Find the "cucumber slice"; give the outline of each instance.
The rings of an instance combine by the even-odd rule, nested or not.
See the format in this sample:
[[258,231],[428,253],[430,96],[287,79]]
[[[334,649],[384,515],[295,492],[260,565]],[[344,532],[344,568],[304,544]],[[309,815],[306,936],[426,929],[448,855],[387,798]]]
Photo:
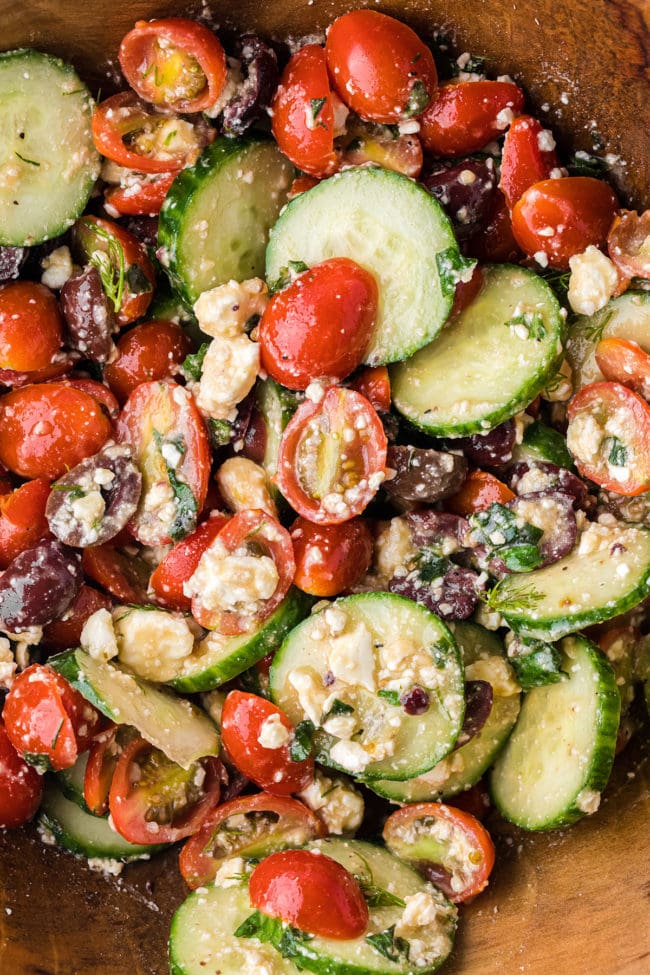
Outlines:
[[263,275],[265,249],[269,231],[285,202],[295,170],[271,140],[224,138],[216,140],[204,149],[194,166],[183,169],[170,188],[160,214],[159,243],[163,250],[162,260],[175,287],[188,304],[193,304],[201,293],[232,279],[239,281]]
[[86,768],[88,760],[88,752],[81,755],[73,766],[55,773],[54,777],[59,787],[65,798],[75,803],[81,808],[88,812],[84,796],[84,780]]
[[125,839],[110,826],[108,816],[97,817],[84,810],[75,802],[65,797],[57,782],[50,778],[45,787],[39,820],[42,826],[54,836],[58,845],[77,855],[81,855],[90,858],[108,858],[126,861],[145,858],[165,848],[165,845],[133,845]]
[[296,394],[282,387],[270,378],[258,381],[255,392],[255,404],[260,416],[260,420],[264,425],[264,453],[261,463],[267,474],[271,487],[271,491],[276,505],[287,508],[287,503],[272,481],[277,473],[278,458],[282,435],[298,404]]
[[560,306],[553,292],[543,279],[529,270],[507,265],[495,265],[484,268],[484,283],[478,295],[468,307],[451,321],[437,339],[406,362],[391,369],[392,394],[395,407],[412,423],[433,436],[454,437],[487,432],[524,408],[541,392],[562,351],[561,341],[563,326]]
[[292,260],[311,266],[333,257],[349,257],[375,275],[379,290],[379,307],[376,325],[364,360],[373,365],[402,360],[429,342],[439,333],[451,310],[455,285],[440,277],[438,264],[455,266],[459,261],[458,247],[449,220],[439,204],[422,186],[397,173],[376,167],[364,167],[341,172],[291,201],[272,230],[266,257],[266,276],[270,283],[276,282]]
[[134,726],[146,740],[162,751],[173,761],[187,769],[202,756],[218,755],[220,746],[219,736],[215,725],[205,713],[189,701],[132,674],[113,663],[96,660],[82,649],[73,649],[49,658],[48,663],[61,674],[88,700],[113,722]]
[[537,461],[548,462],[571,471],[575,471],[573,459],[567,447],[565,438],[557,431],[538,421],[534,421],[527,426],[523,433],[522,443],[515,445],[512,457],[512,463],[523,461]]
[[286,635],[307,615],[313,599],[293,587],[276,611],[255,632],[233,637],[220,637],[217,633],[210,634],[203,640],[189,658],[184,661],[181,674],[170,683],[178,690],[189,693],[214,689],[242,673],[269,653],[277,649]]
[[503,615],[513,630],[524,636],[553,641],[588,626],[608,620],[633,608],[650,593],[650,529],[619,523],[614,526],[591,525],[570,554],[552,565],[527,573],[515,573],[506,577],[491,594],[491,606]]
[[650,295],[646,292],[628,292],[611,301],[601,310],[592,316],[578,316],[572,324],[570,328],[565,350],[567,359],[573,371],[573,387],[575,392],[590,383],[605,379],[596,362],[595,352],[598,342],[603,338],[619,337],[638,343],[646,352],[650,352]]
[[[270,695],[295,725],[309,717],[317,726],[313,741],[317,761],[355,775],[364,780],[381,779],[404,780],[426,772],[451,751],[462,726],[464,711],[463,671],[458,648],[448,628],[437,617],[421,605],[397,595],[385,593],[365,593],[336,600],[331,607],[308,618],[290,633],[275,656],[270,675]],[[428,689],[430,706],[424,714],[409,715],[399,703],[398,691],[377,691],[376,680],[385,663],[387,653],[402,655],[396,669],[391,671],[391,683],[403,681],[405,690],[417,685]],[[342,704],[355,727],[337,735],[319,726],[327,712],[336,716],[336,701]],[[371,758],[361,767],[348,760],[348,744],[361,746]],[[299,671],[301,682],[308,681],[313,689],[297,693],[294,683]],[[363,683],[355,669],[364,659],[363,669],[372,673]],[[332,665],[335,654],[339,664]]]
[[495,804],[505,818],[527,830],[544,830],[569,825],[597,808],[602,790],[607,783],[614,758],[621,705],[613,670],[599,649],[580,635],[562,640],[563,668],[568,680],[534,689],[526,695],[515,730],[497,761],[491,776],[491,790]]
[[95,149],[91,130],[92,98],[72,67],[58,59],[33,50],[21,49],[0,54],[0,245],[19,246],[32,245],[64,233],[84,210],[99,173],[100,158]]

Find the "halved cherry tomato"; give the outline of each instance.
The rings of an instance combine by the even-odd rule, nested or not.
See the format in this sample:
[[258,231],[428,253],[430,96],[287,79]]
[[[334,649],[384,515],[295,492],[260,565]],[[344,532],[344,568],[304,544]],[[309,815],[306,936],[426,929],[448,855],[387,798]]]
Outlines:
[[613,382],[596,382],[583,387],[569,403],[568,414],[567,445],[573,456],[579,473],[607,490],[626,496],[635,496],[650,489],[650,407],[641,396],[619,383]]
[[494,195],[493,201],[488,215],[486,224],[465,243],[464,253],[468,256],[477,258],[480,262],[504,262],[517,263],[522,255],[513,233],[511,216],[503,195],[498,189]]
[[371,562],[373,547],[372,534],[365,520],[357,518],[335,525],[316,525],[300,516],[292,525],[291,532],[296,562],[295,586],[310,594],[319,597],[334,596],[353,586],[364,576]]
[[1,719],[0,722],[0,828],[18,828],[32,818],[40,805],[43,789],[43,777],[31,766],[27,763],[11,742]]
[[297,744],[294,737],[294,728],[284,712],[271,702],[254,694],[234,690],[229,693],[223,707],[221,725],[223,745],[232,761],[243,774],[261,788],[274,795],[287,796],[307,786],[313,778],[314,770],[313,758],[309,755],[301,760],[292,760],[291,751]]
[[287,199],[290,200],[304,192],[305,192],[317,185],[320,181],[313,176],[298,176],[293,182],[287,194]]
[[222,765],[218,759],[211,757],[201,759],[185,769],[171,760],[161,751],[142,738],[137,738],[126,745],[119,758],[113,774],[109,795],[109,808],[115,829],[129,842],[151,845],[176,842],[189,836],[198,830],[207,814],[219,803]]
[[348,258],[334,258],[316,265],[300,274],[292,283],[272,297],[262,316],[259,327],[259,342],[262,367],[278,382],[291,389],[303,390],[315,379],[343,380],[360,364],[369,341],[377,312],[378,291],[374,276]]
[[515,497],[514,493],[502,482],[493,475],[487,472],[479,470],[474,470],[469,473],[460,491],[445,501],[445,508],[458,515],[466,516],[475,512],[487,509],[494,503],[506,504]]
[[78,595],[65,614],[65,618],[54,621],[43,628],[42,644],[52,650],[60,651],[79,646],[82,629],[88,619],[100,609],[110,609],[112,604],[109,597],[90,586],[82,585]]
[[529,187],[535,183],[550,178],[551,172],[559,166],[551,133],[544,129],[539,121],[533,117],[525,115],[515,119],[507,131],[504,142],[501,163],[501,173],[499,186],[505,197],[510,210]]
[[61,352],[55,356],[55,361],[50,365],[44,368],[27,372],[5,369],[0,369],[0,384],[15,388],[47,381],[65,376],[74,366],[80,358],[80,354],[76,352]]
[[324,49],[318,45],[311,44],[303,47],[292,56],[284,71],[272,103],[272,131],[280,149],[298,168],[311,175],[319,178],[331,175],[339,168],[339,158],[334,149],[334,139],[339,134],[336,115],[347,114],[338,97],[331,89],[327,69]]
[[35,663],[16,675],[4,704],[3,718],[10,740],[29,763],[43,770],[52,769],[56,771],[70,767],[76,762],[79,754],[88,748],[95,734],[102,729],[103,717],[63,677],[49,667]]
[[110,544],[84,548],[82,554],[82,567],[86,575],[120,601],[133,604],[141,605],[149,603],[148,588],[150,567],[136,555],[124,553]]
[[61,350],[63,330],[62,319],[55,295],[42,284],[29,281],[14,281],[0,287],[0,369],[29,372],[50,367],[54,356]]
[[327,32],[326,51],[328,68],[335,87],[342,100],[362,118],[382,123],[394,123],[420,115],[430,103],[437,86],[437,72],[431,51],[411,28],[396,19],[373,10],[357,10],[340,16],[332,23]]
[[568,269],[570,257],[583,252],[590,245],[603,246],[619,205],[616,195],[606,182],[592,177],[570,176],[557,179],[547,179],[530,186],[515,205],[512,212],[513,233],[518,244],[528,256],[544,255],[549,266],[560,269]]
[[375,495],[385,474],[387,442],[381,421],[369,401],[355,391],[334,386],[329,388],[319,403],[307,401],[300,406],[285,429],[280,446],[276,482],[281,492],[299,515],[318,524],[336,524],[349,520],[362,512]]
[[518,86],[511,82],[484,80],[475,82],[447,83],[441,86],[433,100],[420,119],[420,138],[425,150],[438,157],[451,157],[476,152],[492,140],[502,135],[512,118],[520,114],[524,105],[524,94]]
[[386,366],[378,366],[376,367],[366,367],[353,378],[349,385],[367,399],[377,412],[389,412],[391,405],[391,389],[389,373]]
[[276,917],[315,936],[340,940],[353,940],[366,932],[369,918],[368,906],[356,878],[338,862],[322,853],[306,850],[290,850],[270,854],[252,872],[249,883],[250,900],[253,907],[272,917]]
[[391,128],[376,124],[356,121],[349,126],[345,137],[341,143],[341,165],[346,166],[361,166],[372,162],[386,169],[401,173],[409,178],[417,179],[422,169],[423,161],[422,145],[416,134],[398,134]]
[[650,399],[650,354],[642,349],[638,343],[616,337],[602,339],[597,345],[595,355],[598,366],[607,380],[615,381],[629,387],[646,399]]
[[114,222],[89,215],[80,218],[75,224],[72,231],[72,245],[81,262],[94,264],[99,270],[107,296],[113,303],[118,323],[123,326],[144,315],[151,301],[155,284],[155,273],[145,247],[135,236]]
[[104,378],[122,404],[127,400],[129,395],[141,384],[148,381],[170,378],[178,374],[185,358],[191,349],[190,339],[180,326],[172,322],[154,320],[137,325],[118,340],[117,347],[117,358],[104,368]]
[[130,524],[130,529],[139,541],[147,545],[159,545],[181,540],[194,530],[207,493],[211,459],[211,451],[205,426],[194,399],[186,389],[170,381],[158,381],[140,384],[129,397],[118,422],[116,433],[118,441],[130,443],[143,476],[143,489],[139,507]]
[[289,847],[301,846],[323,835],[325,831],[320,819],[302,803],[292,798],[274,796],[265,791],[257,794],[234,799],[219,806],[204,821],[200,829],[186,843],[180,853],[179,862],[180,871],[186,883],[193,889],[211,883],[225,860],[234,857],[261,859],[270,854]]
[[89,378],[73,376],[69,377],[64,377],[58,381],[63,385],[73,387],[81,390],[92,396],[105,410],[111,420],[117,419],[120,411],[119,403],[108,386],[101,382]]
[[[486,887],[495,861],[494,845],[489,833],[473,815],[457,808],[432,801],[405,806],[390,815],[384,826],[383,837],[388,848],[396,855],[414,864],[455,903],[462,903],[472,899]],[[463,849],[469,847],[465,861],[459,865],[456,856],[449,855],[455,839],[461,841]]]
[[[204,552],[199,561],[198,573],[204,565],[203,576],[207,584],[220,565],[229,567],[226,576],[230,581],[228,599],[225,603],[220,591],[213,600],[203,584],[192,594],[192,615],[204,627],[217,630],[225,635],[234,635],[252,630],[275,611],[288,591],[295,573],[293,549],[289,533],[277,520],[261,510],[245,509],[235,514],[220,530],[217,537]],[[249,596],[247,582],[254,571],[254,560],[261,557],[272,561],[275,575],[270,581],[276,585],[270,595]]]
[[635,211],[623,210],[616,218],[610,230],[607,241],[608,254],[623,276],[650,279],[650,209],[640,214]]
[[228,520],[227,516],[218,512],[213,512],[208,519],[198,526],[192,534],[175,545],[165,556],[151,575],[149,586],[158,602],[176,611],[191,611],[192,600],[184,594],[183,586],[191,577],[196,569],[203,554],[216,538]]
[[123,215],[141,216],[158,214],[169,190],[176,176],[175,172],[148,178],[143,176],[138,180],[127,185],[110,186],[105,189],[105,203]]
[[0,461],[10,470],[23,477],[55,480],[84,459],[98,452],[113,432],[110,421],[95,399],[86,392],[58,383],[50,383],[22,387],[0,397]]
[[136,729],[125,725],[112,725],[99,735],[89,750],[84,779],[84,800],[90,811],[95,815],[102,816],[108,811],[110,788],[117,763],[125,747],[138,736]]
[[140,97],[168,110],[186,113],[202,112],[214,104],[221,93],[226,77],[226,59],[224,49],[215,34],[205,26],[187,18],[169,18],[149,21],[137,21],[134,28],[126,34],[121,43],[118,56],[123,73],[127,81]]
[[49,527],[45,514],[45,508],[50,492],[50,484],[47,480],[38,479],[25,483],[11,493],[0,496],[0,569],[4,570],[14,558],[27,549],[35,545],[49,534]]

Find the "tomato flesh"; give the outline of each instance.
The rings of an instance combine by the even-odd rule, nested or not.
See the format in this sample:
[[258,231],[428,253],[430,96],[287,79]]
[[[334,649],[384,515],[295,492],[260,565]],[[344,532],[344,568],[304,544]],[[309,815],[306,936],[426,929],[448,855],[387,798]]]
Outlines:
[[5,570],[11,561],[24,551],[48,536],[49,526],[44,512],[50,492],[50,485],[47,480],[37,479],[25,483],[10,493],[0,497],[0,569]]
[[539,121],[531,116],[521,116],[513,121],[508,130],[504,142],[501,164],[500,188],[511,210],[528,188],[535,183],[550,178],[552,171],[560,166],[554,148],[554,142],[550,132],[544,130]]
[[378,366],[374,367],[367,367],[357,374],[350,383],[350,387],[365,397],[378,412],[389,413],[391,406],[391,387],[389,374],[386,366]]
[[295,586],[310,594],[321,598],[333,596],[353,587],[366,574],[372,558],[373,546],[372,534],[365,520],[358,518],[335,525],[316,525],[300,516],[292,525],[291,532],[296,562]]
[[523,91],[515,83],[495,81],[476,81],[474,82],[448,83],[441,86],[432,102],[420,119],[420,138],[425,150],[438,157],[450,157],[472,153],[482,149],[487,143],[503,134],[511,118],[508,112],[514,117],[521,113],[524,103]]
[[476,470],[469,473],[460,491],[445,501],[445,507],[455,514],[466,516],[472,513],[486,509],[495,503],[506,504],[516,496],[510,488],[489,472]]
[[119,601],[139,605],[148,604],[148,585],[151,568],[140,558],[127,555],[111,545],[107,544],[85,548],[82,553],[82,567],[86,575]]
[[623,277],[630,278],[635,277],[650,279],[650,209],[640,215],[635,211],[629,211],[623,210],[616,218],[609,233],[607,243],[609,255]]
[[52,363],[52,359],[60,350],[62,343],[63,322],[56,298],[44,285],[27,281],[17,281],[0,286],[0,369],[28,372],[48,368]]
[[595,354],[598,366],[607,380],[614,381],[629,387],[647,400],[650,399],[650,355],[635,342],[616,337],[603,339],[598,343]]
[[65,614],[65,619],[60,619],[46,625],[43,629],[43,644],[52,650],[60,651],[79,646],[83,627],[88,619],[100,609],[110,610],[112,604],[110,598],[92,587],[83,584],[77,597]]
[[18,828],[31,819],[40,805],[43,788],[43,778],[33,767],[26,763],[9,738],[4,724],[0,719],[0,828]]

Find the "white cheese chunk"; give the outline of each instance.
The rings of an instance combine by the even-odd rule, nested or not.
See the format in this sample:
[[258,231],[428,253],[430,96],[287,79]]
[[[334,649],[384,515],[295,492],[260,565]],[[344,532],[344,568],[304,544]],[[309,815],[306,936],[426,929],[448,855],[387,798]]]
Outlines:
[[325,825],[330,835],[351,835],[360,827],[364,815],[364,800],[360,793],[347,781],[340,777],[329,777],[319,770],[316,770],[313,781],[297,795],[318,817]]
[[276,713],[270,715],[263,723],[257,738],[258,743],[264,748],[275,750],[283,747],[289,743],[292,737],[292,732],[283,723],[280,715]]
[[210,418],[231,421],[236,417],[236,407],[252,389],[258,374],[260,357],[258,345],[243,334],[217,338],[210,343],[203,362],[201,378],[197,389],[196,384],[192,384],[192,390],[195,395],[197,404],[202,413]]
[[250,555],[244,550],[231,553],[218,540],[204,552],[194,573],[184,585],[184,593],[191,598],[198,597],[202,605],[209,611],[228,611],[239,612],[253,616],[257,611],[260,602],[269,599],[277,588],[279,576],[275,563],[270,557]]
[[230,457],[220,467],[216,476],[216,481],[224,501],[231,511],[236,512],[247,509],[258,509],[266,512],[277,519],[277,510],[269,490],[267,475],[263,467],[244,457]]
[[308,719],[312,721],[315,726],[319,727],[323,715],[325,702],[329,695],[328,691],[323,685],[322,681],[311,668],[300,668],[288,673],[288,681],[297,693],[299,704]]
[[336,678],[350,684],[362,686],[373,693],[376,689],[374,645],[371,633],[361,621],[350,622],[342,634],[329,640],[328,657],[329,668]]
[[349,772],[355,774],[359,774],[363,772],[373,759],[369,753],[362,745],[356,742],[345,740],[339,740],[330,748],[330,758],[337,765]]
[[202,331],[214,338],[242,336],[247,322],[253,317],[262,315],[269,301],[268,290],[264,281],[259,278],[253,278],[240,283],[233,280],[202,293],[194,305],[194,311]]
[[592,315],[605,306],[612,296],[618,284],[618,274],[614,263],[594,245],[589,245],[584,252],[571,257],[569,263],[571,273],[569,281],[568,300],[574,312],[583,315]]
[[184,660],[191,655],[194,647],[194,635],[184,617],[160,610],[149,610],[121,607],[114,611],[113,622],[120,661],[137,675],[146,679],[156,681],[168,681],[178,676]]
[[118,656],[118,646],[113,624],[113,619],[111,614],[107,609],[103,608],[98,610],[90,616],[84,625],[81,633],[80,642],[82,648],[87,651],[92,658],[106,661]]
[[55,249],[41,260],[41,266],[43,273],[41,276],[41,283],[53,290],[59,290],[73,275],[74,271],[72,259],[70,251],[67,246],[62,246]]

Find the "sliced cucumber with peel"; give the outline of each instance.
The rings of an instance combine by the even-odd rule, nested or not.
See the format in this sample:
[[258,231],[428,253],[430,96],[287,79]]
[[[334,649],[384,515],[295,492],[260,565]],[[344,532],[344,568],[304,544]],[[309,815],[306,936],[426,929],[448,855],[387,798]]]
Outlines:
[[523,462],[543,462],[552,463],[562,468],[574,471],[575,467],[572,456],[567,447],[565,437],[557,431],[539,421],[535,421],[527,426],[523,432],[522,443],[514,446],[512,457],[512,463]]
[[602,309],[591,316],[578,316],[571,325],[566,345],[566,355],[573,372],[574,393],[589,383],[601,381],[605,378],[599,368],[595,358],[596,347],[601,339],[617,337],[638,343],[646,352],[650,352],[650,293],[630,291],[611,301]]
[[393,367],[391,377],[393,401],[397,410],[415,426],[434,436],[453,438],[475,433],[485,433],[525,408],[543,389],[562,352],[563,321],[559,302],[545,281],[531,271],[510,265],[493,265],[485,268],[482,288],[473,302],[449,323],[438,338],[405,362]]
[[288,509],[288,504],[275,485],[273,479],[277,473],[279,450],[283,432],[297,408],[298,402],[296,394],[284,388],[269,377],[258,380],[255,390],[255,403],[256,411],[251,420],[251,427],[257,423],[264,424],[260,434],[263,440],[263,455],[259,460],[267,475],[270,492],[277,507],[282,513]]
[[59,787],[65,798],[75,803],[87,812],[88,810],[85,802],[84,793],[84,785],[85,773],[88,760],[88,753],[86,752],[79,756],[79,757],[73,766],[55,773],[55,779]]
[[614,672],[600,649],[581,636],[571,636],[562,640],[563,668],[568,680],[536,688],[526,695],[515,730],[496,762],[491,777],[491,793],[496,806],[506,819],[527,830],[545,830],[569,825],[598,808],[601,793],[608,781],[615,753],[621,703]]

